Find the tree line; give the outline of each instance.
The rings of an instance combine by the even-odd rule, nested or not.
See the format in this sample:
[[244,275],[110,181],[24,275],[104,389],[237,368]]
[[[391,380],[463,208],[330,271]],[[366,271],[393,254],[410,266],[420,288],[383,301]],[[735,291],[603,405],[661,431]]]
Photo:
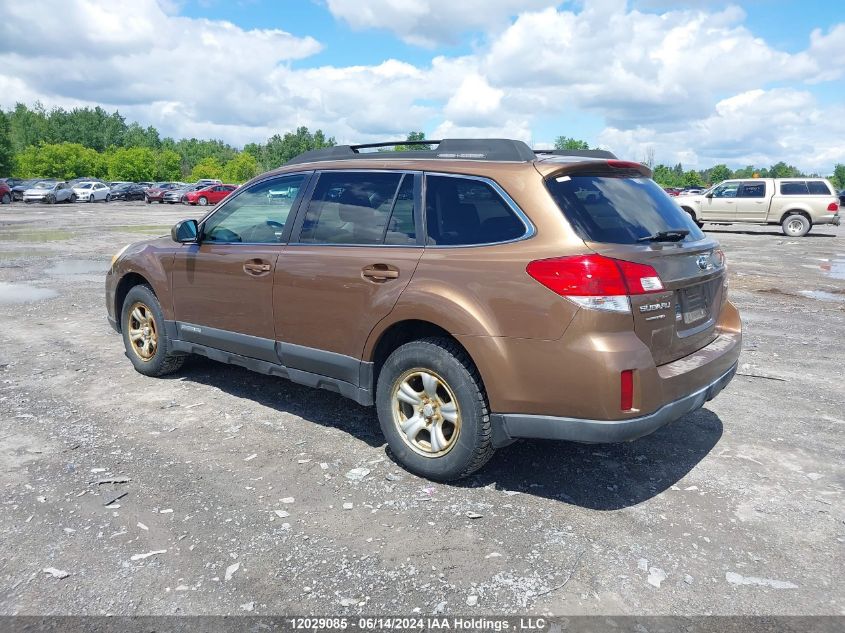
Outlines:
[[335,145],[335,138],[327,137],[321,130],[311,133],[306,126],[282,135],[275,134],[263,144],[251,143],[240,150],[220,140],[162,137],[154,126],[143,127],[135,122],[128,123],[118,111],[110,113],[100,107],[48,110],[38,103],[31,107],[18,102],[13,110],[0,111],[0,176],[33,177],[48,177],[66,179],[89,176],[110,180],[144,181],[195,180],[202,178],[218,178],[227,182],[242,183],[257,174],[279,166],[304,151]]
[[[221,140],[162,137],[156,127],[130,123],[117,111],[111,113],[100,107],[47,110],[37,101],[33,107],[19,103],[10,111],[0,110],[0,176],[72,178],[90,176],[111,180],[148,181],[218,178],[227,182],[242,183],[259,173],[278,167],[304,151],[335,145],[335,139],[318,130],[311,132],[306,126],[281,135],[276,133],[264,143],[249,143],[241,151]],[[652,168],[654,180],[663,187],[698,187],[732,178],[819,176],[804,173],[794,166],[779,162],[768,167],[747,166],[734,171],[722,163],[702,170],[684,170],[680,163],[673,166],[655,163],[653,148],[641,161]],[[590,149],[590,144],[580,139],[560,135],[554,142],[555,149]],[[845,188],[845,165],[838,163],[829,178],[838,189]],[[405,141],[418,141],[426,139],[423,132],[411,131]],[[393,150],[422,149],[426,146],[396,145]]]

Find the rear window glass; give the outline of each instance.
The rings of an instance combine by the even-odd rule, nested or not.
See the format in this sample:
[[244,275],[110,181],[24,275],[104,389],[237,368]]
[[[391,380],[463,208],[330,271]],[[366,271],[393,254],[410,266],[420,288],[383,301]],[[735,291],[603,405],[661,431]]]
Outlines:
[[525,235],[527,230],[525,225],[491,185],[480,180],[459,177],[428,175],[426,179],[426,219],[429,245],[476,245],[505,242],[517,239]]
[[832,195],[832,193],[825,182],[821,181],[808,181],[807,184],[809,191],[810,195]]
[[695,241],[703,238],[704,234],[689,217],[653,180],[646,178],[631,178],[583,175],[585,176],[566,176],[548,181],[548,187],[557,204],[581,238],[587,241],[623,244],[637,244],[639,239],[663,231],[685,229],[689,231],[684,241]]
[[783,195],[809,195],[809,191],[806,182],[801,181],[797,182],[782,182],[780,185],[780,193]]

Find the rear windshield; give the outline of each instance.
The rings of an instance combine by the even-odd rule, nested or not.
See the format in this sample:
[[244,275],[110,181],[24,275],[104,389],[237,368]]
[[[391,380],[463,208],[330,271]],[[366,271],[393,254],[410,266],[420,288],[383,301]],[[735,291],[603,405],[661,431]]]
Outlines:
[[642,177],[634,178],[580,175],[576,176],[565,176],[547,181],[548,188],[559,207],[581,238],[586,241],[625,244],[637,244],[639,239],[663,231],[682,229],[690,230],[684,241],[696,241],[704,238],[704,234],[684,211],[651,179]]

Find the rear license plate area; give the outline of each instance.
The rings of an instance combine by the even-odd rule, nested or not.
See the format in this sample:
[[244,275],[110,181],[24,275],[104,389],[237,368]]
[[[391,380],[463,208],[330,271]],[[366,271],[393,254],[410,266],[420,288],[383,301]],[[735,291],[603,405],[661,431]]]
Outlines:
[[707,298],[703,285],[699,285],[688,288],[682,289],[679,294],[682,313],[682,319],[685,324],[691,324],[700,321],[708,316],[709,312]]

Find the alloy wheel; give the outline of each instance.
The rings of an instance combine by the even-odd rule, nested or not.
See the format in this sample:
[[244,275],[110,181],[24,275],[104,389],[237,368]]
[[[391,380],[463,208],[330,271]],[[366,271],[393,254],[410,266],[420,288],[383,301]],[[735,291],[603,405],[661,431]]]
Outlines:
[[461,429],[461,415],[457,400],[452,390],[444,379],[431,370],[418,368],[404,372],[395,383],[392,390],[392,402],[393,420],[403,441],[415,452],[426,457],[439,457],[449,452],[456,445]]
[[142,302],[136,302],[130,307],[128,323],[128,332],[132,350],[143,362],[149,362],[155,355],[158,345],[158,338],[157,325],[150,307]]

